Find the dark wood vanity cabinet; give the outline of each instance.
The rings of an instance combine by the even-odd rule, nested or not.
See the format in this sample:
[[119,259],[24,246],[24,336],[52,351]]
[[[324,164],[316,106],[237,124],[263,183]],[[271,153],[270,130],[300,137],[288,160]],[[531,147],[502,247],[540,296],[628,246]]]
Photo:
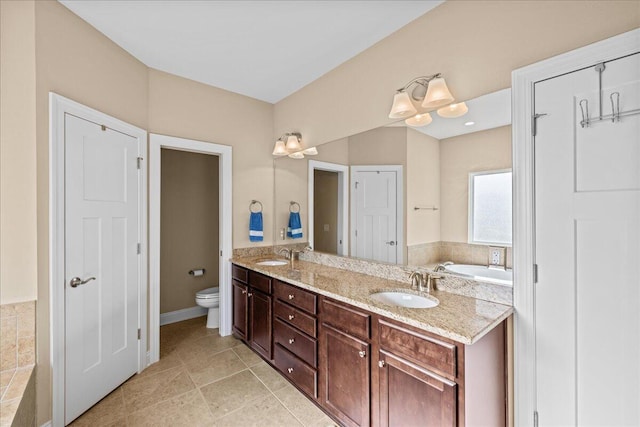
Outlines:
[[378,334],[379,348],[377,356],[378,382],[378,425],[385,427],[400,425],[456,426],[458,415],[458,384],[462,379],[458,370],[458,345],[434,337],[382,319],[378,319]]
[[317,298],[316,294],[277,280],[274,280],[274,364],[278,370],[311,398],[316,400],[318,396],[318,360],[317,353],[318,349],[317,334]]
[[406,426],[462,426],[467,424],[501,426],[506,425],[505,384],[505,358],[504,324],[500,324],[475,344],[468,346],[368,311],[233,265],[233,331],[339,423],[348,427],[375,426],[385,427]]
[[267,360],[272,360],[272,298],[272,278],[234,265],[232,269],[233,304],[234,309],[232,330],[236,336],[244,341]]
[[322,298],[320,316],[321,321],[320,330],[320,402],[328,411],[345,425],[357,427],[370,425],[371,387],[371,355],[370,332],[370,315],[327,299]]

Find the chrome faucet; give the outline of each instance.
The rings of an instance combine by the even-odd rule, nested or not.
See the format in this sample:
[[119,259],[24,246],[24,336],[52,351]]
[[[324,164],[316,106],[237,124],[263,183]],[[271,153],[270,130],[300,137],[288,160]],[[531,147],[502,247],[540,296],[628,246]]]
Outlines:
[[288,260],[292,260],[293,251],[290,249],[286,248],[282,248],[277,252],[281,255],[285,255],[283,256]]
[[455,264],[454,263],[449,261],[437,265],[434,269],[434,271],[435,273],[443,271],[445,271],[446,267],[446,266]]
[[409,278],[411,281],[411,289],[414,289],[419,291],[423,291],[424,289],[424,277],[421,272],[415,271],[410,274]]
[[425,273],[426,278],[425,281],[425,291],[430,294],[432,291],[436,289],[435,286],[435,282],[438,280],[443,278],[444,277],[436,274],[429,273]]

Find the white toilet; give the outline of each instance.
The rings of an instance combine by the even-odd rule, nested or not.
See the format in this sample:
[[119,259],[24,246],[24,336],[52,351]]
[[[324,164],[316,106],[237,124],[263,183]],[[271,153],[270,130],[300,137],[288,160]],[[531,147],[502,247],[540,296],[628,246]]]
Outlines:
[[208,309],[207,322],[207,328],[219,328],[219,287],[211,287],[198,292],[196,295],[196,303],[197,305]]

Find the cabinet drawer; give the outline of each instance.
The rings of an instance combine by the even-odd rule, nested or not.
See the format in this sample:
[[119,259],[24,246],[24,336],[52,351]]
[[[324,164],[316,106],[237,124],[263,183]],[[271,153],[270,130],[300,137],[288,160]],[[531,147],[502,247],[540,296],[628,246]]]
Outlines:
[[371,316],[368,314],[343,305],[339,304],[327,299],[322,299],[321,316],[323,322],[328,324],[339,330],[359,338],[366,340],[370,339],[370,332]]
[[291,285],[276,280],[275,285],[275,296],[291,305],[313,314],[316,314],[316,295],[312,293]]
[[236,266],[237,265],[232,265],[232,278],[246,284],[248,281],[248,270],[242,267]]
[[317,371],[308,366],[301,360],[278,344],[274,347],[274,364],[285,376],[291,380],[303,391],[314,398],[317,398]]
[[249,271],[249,280],[248,282],[250,286],[263,292],[267,294],[272,294],[272,279],[269,277],[254,271]]
[[457,372],[456,345],[444,342],[405,328],[380,320],[378,325],[379,331],[380,347],[402,356],[422,367],[441,373],[451,378],[456,378]]
[[313,338],[317,338],[316,331],[316,318],[307,314],[302,311],[295,308],[278,300],[276,300],[274,304],[274,309],[275,315],[287,323],[296,327]]
[[311,366],[317,369],[317,340],[308,337],[279,319],[275,319],[274,324],[274,341],[290,351]]

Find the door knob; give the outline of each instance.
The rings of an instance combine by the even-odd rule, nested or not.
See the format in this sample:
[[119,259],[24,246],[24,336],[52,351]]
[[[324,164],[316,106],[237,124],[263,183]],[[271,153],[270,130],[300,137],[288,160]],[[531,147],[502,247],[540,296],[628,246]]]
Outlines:
[[80,286],[78,285],[83,285],[89,282],[89,281],[96,280],[96,278],[95,277],[91,277],[84,280],[83,280],[79,277],[75,277],[70,280],[70,286],[74,288]]
[[387,244],[391,246],[395,246],[396,242],[394,241],[387,241],[389,242],[384,242]]

